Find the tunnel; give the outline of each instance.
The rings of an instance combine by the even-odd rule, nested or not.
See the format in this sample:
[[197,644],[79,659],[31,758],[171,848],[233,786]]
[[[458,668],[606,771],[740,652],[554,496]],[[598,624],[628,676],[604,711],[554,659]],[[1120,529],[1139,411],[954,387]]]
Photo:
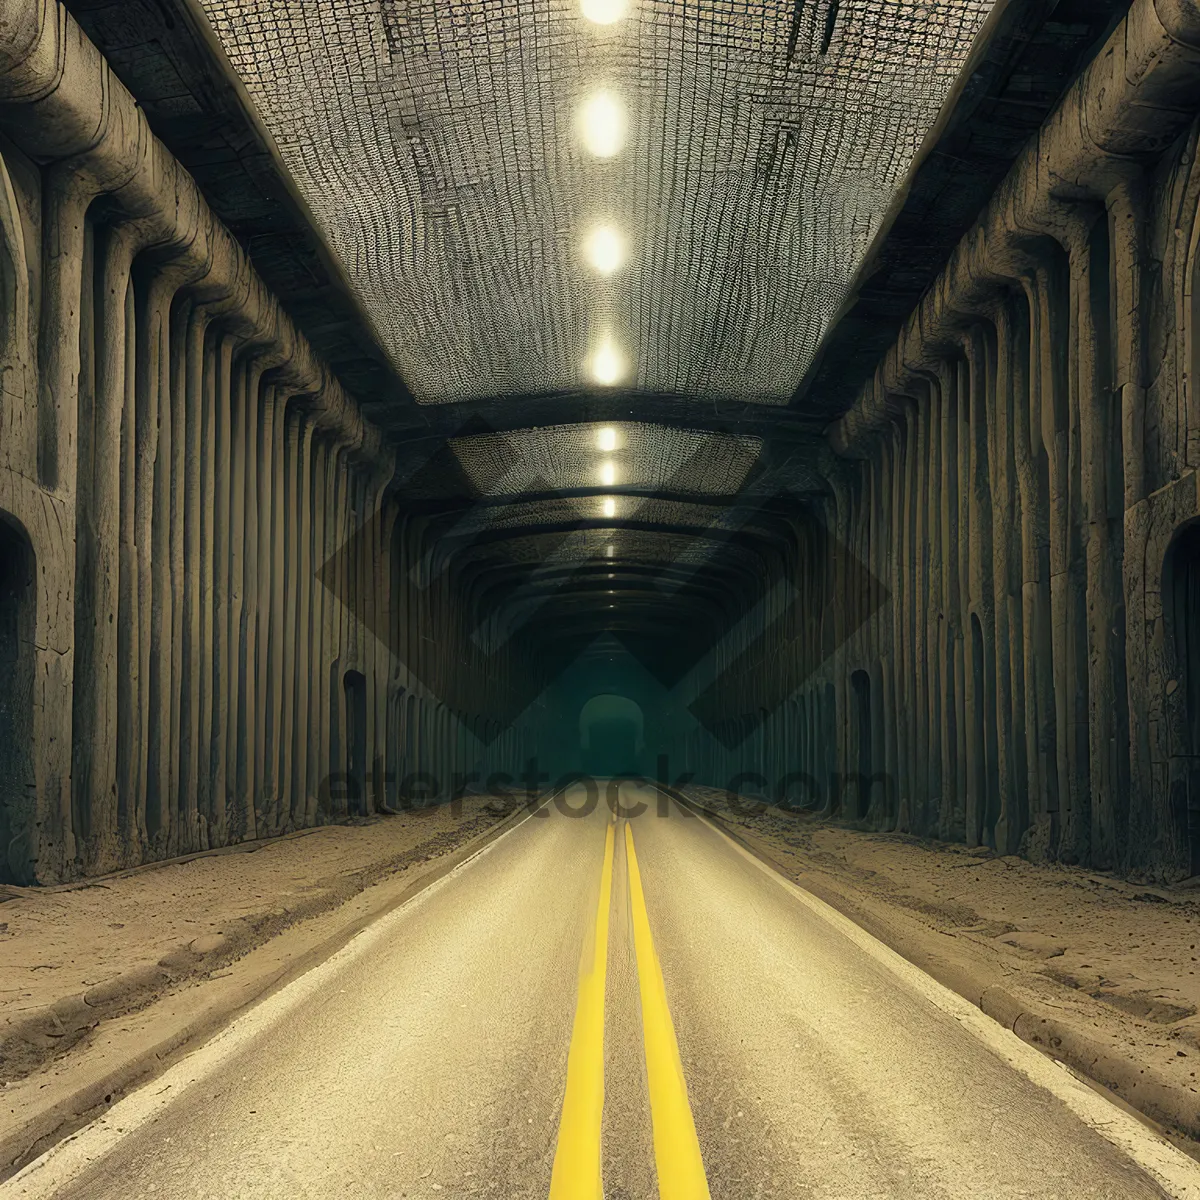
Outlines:
[[[1192,0],[321,0],[0,0],[0,901],[80,895],[211,859],[227,897],[270,897],[268,910],[198,920],[185,945],[136,962],[138,988],[237,977],[243,948],[393,875],[439,863],[437,881],[320,944],[350,960],[394,918],[396,1004],[379,993],[381,1041],[402,1060],[418,1012],[446,1054],[446,1086],[394,1099],[360,1044],[345,1053],[378,1088],[362,1106],[403,1123],[449,1099],[505,1035],[545,1018],[566,1096],[572,1025],[646,1048],[645,1071],[575,1055],[575,1079],[613,1070],[630,1119],[673,1102],[687,1197],[708,1197],[695,1168],[761,1093],[713,1093],[708,1118],[682,1119],[678,1083],[705,1061],[770,1060],[791,1013],[825,1013],[818,983],[800,1001],[769,972],[827,950],[832,932],[804,939],[755,871],[810,853],[785,900],[814,921],[828,864],[904,848],[962,868],[955,932],[1095,1002],[1117,987],[1092,960],[1063,965],[1085,934],[1030,940],[1023,910],[981,916],[996,878],[1069,878],[1186,907],[1200,864],[1200,11]],[[34,1031],[10,1033],[26,1075],[117,1013],[117,986],[93,971]],[[511,1169],[510,1193],[567,1197],[549,1140]],[[529,1128],[567,1129],[572,1105],[509,1076],[487,1103],[530,1095]],[[675,1043],[667,1004],[711,970],[729,989],[690,1011],[700,1033]],[[453,973],[468,959],[484,973],[521,962],[559,1002]],[[713,1196],[788,1151],[779,1140],[709,1172]],[[1030,1032],[1033,1007],[972,982],[969,1001]],[[884,1001],[838,1035],[882,1063]],[[1122,1012],[1196,1011],[1187,981],[1168,998],[1142,987]],[[1109,1051],[1043,1031],[1024,1038],[1106,1064]],[[604,1019],[604,933],[625,1008]],[[929,915],[918,871],[884,899]],[[540,1136],[513,1119],[494,1142],[526,1149]],[[329,997],[375,994],[384,975],[365,973]],[[101,940],[137,923],[113,898]],[[635,1172],[610,1194],[650,1195],[659,1184]],[[1046,1151],[1066,1196],[1085,1177]],[[844,1195],[901,1194],[835,1174]],[[314,877],[326,833],[349,849]],[[310,846],[309,867],[252,881]],[[438,1024],[453,1005],[471,1012],[461,1037]],[[394,838],[370,870],[353,848]],[[874,937],[893,925],[845,903]],[[487,879],[477,896],[451,904],[464,878]],[[346,1179],[376,1153],[364,1133]],[[917,1073],[895,1090],[919,1110]]]
[[[824,3],[719,20],[712,51],[687,50],[681,72],[576,94],[561,162],[532,153],[526,110],[511,119],[524,150],[493,141],[393,4],[379,4],[371,42],[390,64],[350,113],[330,101],[344,72],[357,79],[350,18],[336,5],[323,32],[286,22],[288,54],[278,63],[257,44],[267,9],[250,18],[218,0],[135,1],[132,25],[94,0],[57,1],[40,15],[15,1],[4,73],[3,219],[6,500],[39,568],[38,595],[6,602],[9,637],[17,683],[7,719],[39,777],[9,809],[34,808],[24,875],[53,883],[453,796],[459,778],[627,769],[763,798],[859,825],[1170,880],[1194,867],[1191,682],[1190,608],[1173,599],[1167,654],[1148,630],[1157,578],[1191,579],[1171,538],[1190,521],[1193,257],[1174,233],[1170,287],[1155,258],[1164,172],[1188,173],[1187,102],[1144,144],[1119,123],[1150,82],[1105,95],[1109,139],[1081,148],[1065,131],[1106,38],[1145,5],[1091,4],[1047,54],[1018,48],[1049,18],[1038,4],[964,0],[934,22],[913,7],[893,59],[871,59],[855,15]],[[859,102],[820,90],[838,54],[909,123],[878,154],[878,184],[864,191],[851,144],[796,131],[785,109],[724,128],[745,74],[744,21],[774,46],[761,68],[772,96],[797,87],[820,124]],[[617,79],[640,37],[682,37],[690,19],[651,6],[607,21],[555,8],[546,27],[599,55],[589,77]],[[591,663],[605,659],[645,713],[639,736],[615,724],[581,745],[570,729]],[[648,167],[694,145],[679,187],[701,189],[686,240],[678,198],[647,205]],[[480,62],[500,72],[507,36],[532,35],[543,21],[481,6]],[[1025,142],[1053,120],[1049,160],[1082,180],[1069,201],[1048,192]],[[765,207],[729,206],[707,172],[729,144],[759,147],[728,179]],[[826,189],[862,226],[829,224],[793,197]],[[36,722],[20,715],[36,653],[50,655]],[[409,147],[392,165],[363,156],[383,127]],[[451,16],[412,17],[457,62]],[[1156,16],[1142,37],[1181,47],[1189,33]],[[915,68],[936,36],[955,48],[930,76]],[[37,54],[52,47],[72,88],[52,88]],[[994,149],[958,153],[984,125],[1004,133]],[[400,211],[407,253],[377,255]],[[1038,103],[1020,112],[1012,97],[1033,78]],[[675,112],[671,127],[644,124],[650,111]]]
[[584,772],[590,775],[604,776],[641,775],[640,760],[644,747],[644,714],[636,702],[620,695],[600,694],[590,698],[579,712],[579,730]]

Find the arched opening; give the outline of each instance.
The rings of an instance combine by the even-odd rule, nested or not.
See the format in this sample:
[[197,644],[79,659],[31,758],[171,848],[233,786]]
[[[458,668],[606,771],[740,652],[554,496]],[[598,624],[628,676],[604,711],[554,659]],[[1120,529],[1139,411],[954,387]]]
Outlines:
[[346,719],[346,763],[348,804],[351,812],[364,815],[368,812],[367,795],[367,690],[365,676],[360,672],[352,670],[346,672],[343,679]]
[[0,682],[0,804],[0,882],[23,884],[34,882],[36,783],[33,762],[33,699],[35,672],[34,638],[36,619],[34,552],[23,534],[0,513]]
[[852,793],[856,798],[856,810],[854,816],[865,818],[870,810],[873,766],[871,688],[870,675],[862,669],[852,672],[850,679],[853,702],[854,769],[856,774],[856,785]]
[[584,772],[603,777],[636,775],[641,773],[641,753],[643,748],[644,718],[641,707],[635,702],[623,696],[612,694],[600,694],[589,699],[581,710],[579,720],[580,743]]
[[1185,528],[1176,539],[1169,556],[1165,594],[1170,621],[1175,688],[1170,691],[1176,698],[1172,722],[1170,780],[1172,813],[1185,843],[1184,854],[1191,875],[1200,874],[1200,526],[1199,522]]

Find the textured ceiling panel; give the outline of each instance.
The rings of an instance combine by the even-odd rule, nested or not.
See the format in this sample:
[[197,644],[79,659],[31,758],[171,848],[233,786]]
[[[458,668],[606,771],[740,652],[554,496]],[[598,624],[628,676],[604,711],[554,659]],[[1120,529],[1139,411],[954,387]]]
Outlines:
[[[931,125],[991,5],[991,0],[630,0],[627,16],[605,27],[588,23],[571,0],[202,0],[209,17],[400,370],[422,403],[577,388],[595,374],[654,392],[783,403],[797,382],[916,149]],[[627,136],[609,158],[589,153],[578,129],[581,108],[596,89],[605,89],[627,113]],[[610,221],[628,245],[624,266],[601,278],[579,252],[586,232],[598,221]],[[600,372],[591,354],[607,337],[615,350]]]
[[558,497],[550,500],[492,505],[476,505],[457,516],[448,532],[455,537],[469,537],[475,534],[534,526],[555,525],[613,520],[622,523],[686,526],[717,531],[737,531],[762,528],[764,523],[759,515],[749,506],[714,506],[646,497],[617,495],[613,497],[597,496]]
[[[471,548],[463,554],[464,559],[502,559],[526,565],[552,566],[566,564],[595,564],[612,560],[614,565],[679,566],[696,566],[709,562],[719,552],[723,560],[736,561],[750,567],[759,561],[750,543],[727,543],[687,534],[648,532],[630,529],[576,531],[566,536],[555,534],[538,534]],[[663,591],[670,590],[665,581]]]
[[595,488],[633,488],[667,493],[729,495],[737,493],[761,453],[761,439],[626,421],[609,425],[576,424],[452,439],[451,446],[466,476],[482,497],[492,497]]

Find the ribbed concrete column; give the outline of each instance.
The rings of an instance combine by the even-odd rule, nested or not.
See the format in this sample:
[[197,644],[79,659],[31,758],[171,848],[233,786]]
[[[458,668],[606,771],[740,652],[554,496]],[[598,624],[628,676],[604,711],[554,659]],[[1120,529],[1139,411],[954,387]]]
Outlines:
[[335,537],[336,490],[342,467],[342,450],[335,444],[330,444],[325,448],[322,486],[318,496],[317,535],[320,548],[315,557],[323,571],[314,624],[316,631],[315,666],[317,730],[316,738],[321,775],[321,792],[319,799],[328,814],[333,811],[328,781],[330,774],[338,768],[333,761],[331,748],[332,706],[334,699],[332,673],[335,656],[335,611],[340,602],[331,589],[328,573],[332,568],[330,561],[338,549]]
[[287,798],[282,768],[284,754],[285,652],[287,629],[285,621],[286,570],[286,514],[288,510],[288,449],[292,436],[288,426],[296,424],[291,399],[282,391],[276,394],[269,450],[271,465],[270,531],[264,546],[269,561],[270,601],[267,642],[264,660],[267,683],[266,702],[265,769],[262,803],[268,835],[280,832],[284,827]]
[[157,855],[173,854],[177,725],[174,719],[178,689],[174,667],[173,510],[176,434],[174,422],[176,392],[180,375],[183,339],[175,298],[178,279],[170,278],[165,283],[160,329],[158,400],[159,425],[152,498],[150,557],[153,567],[149,600],[151,653],[149,708],[153,728],[148,759],[148,777],[153,803],[148,810],[148,824]]
[[1070,717],[1072,701],[1071,651],[1067,640],[1069,547],[1068,528],[1068,426],[1065,370],[1057,350],[1066,335],[1062,286],[1056,262],[1043,262],[1036,270],[1033,282],[1033,322],[1037,338],[1034,355],[1040,400],[1038,416],[1046,456],[1045,473],[1049,583],[1050,629],[1047,640],[1050,648],[1055,738],[1054,792],[1047,798],[1047,855],[1057,857],[1062,842],[1063,812],[1070,804],[1070,773],[1076,758]]
[[1092,804],[1089,836],[1091,862],[1098,867],[1112,867],[1120,861],[1127,811],[1127,725],[1124,669],[1125,639],[1125,603],[1122,568],[1123,524],[1120,518],[1124,500],[1122,427],[1119,404],[1114,402],[1113,362],[1115,349],[1111,335],[1109,230],[1105,216],[1086,229],[1081,221],[1074,225],[1069,255],[1078,326],[1078,397],[1082,518],[1085,525],[1089,766]]
[[274,662],[270,654],[275,600],[274,571],[276,559],[275,507],[276,501],[276,451],[282,408],[287,401],[275,387],[267,385],[263,390],[257,440],[256,465],[257,482],[255,511],[257,548],[255,578],[256,583],[255,626],[255,687],[256,697],[252,784],[257,836],[266,836],[273,832],[268,810],[268,799],[274,787],[274,717],[277,712],[278,692],[273,686]]
[[[889,579],[891,623],[891,647],[894,683],[892,702],[896,730],[895,783],[895,802],[898,829],[905,809],[904,799],[909,793],[908,770],[908,748],[910,744],[910,715],[906,708],[904,613],[904,546],[903,531],[905,462],[904,449],[904,427],[901,419],[891,422],[888,450],[890,490],[887,499],[889,522],[888,540],[892,548]],[[832,596],[831,603],[836,603],[836,596]]]
[[135,348],[136,317],[132,283],[127,283],[124,294],[124,345],[120,350],[125,359],[121,399],[119,517],[119,570],[117,628],[117,654],[120,667],[117,680],[117,826],[122,845],[123,866],[139,861],[144,848],[142,824],[138,819],[143,776],[141,769],[143,740],[140,716],[140,662],[137,652],[137,636],[139,627],[135,517],[136,507],[136,429]]
[[919,794],[925,765],[916,752],[919,740],[918,726],[922,719],[917,677],[920,668],[917,658],[915,601],[919,594],[917,566],[919,556],[917,542],[919,496],[918,442],[919,436],[917,413],[911,401],[906,401],[904,424],[901,526],[902,568],[900,597],[901,617],[901,669],[903,682],[903,703],[906,716],[903,750],[905,788],[902,796],[899,829],[908,832],[914,831],[919,812]]
[[929,512],[932,447],[929,433],[931,421],[930,394],[927,388],[912,409],[916,435],[914,473],[913,520],[914,527],[913,556],[914,587],[912,594],[911,618],[913,629],[913,676],[916,690],[915,697],[916,733],[914,756],[917,764],[912,814],[914,832],[925,834],[930,826],[929,808],[932,761],[930,751],[929,620],[929,557],[930,539]]
[[136,438],[134,535],[137,567],[138,619],[135,636],[139,680],[137,726],[140,735],[139,774],[143,782],[137,801],[137,820],[152,854],[165,853],[165,831],[168,827],[169,782],[164,775],[170,756],[165,739],[170,730],[160,717],[170,703],[162,685],[163,620],[167,573],[165,556],[156,559],[155,550],[165,551],[170,513],[162,514],[166,492],[160,481],[170,467],[170,361],[169,328],[171,303],[179,280],[174,272],[157,265],[147,268],[137,293]]
[[959,785],[961,681],[959,677],[957,649],[961,644],[961,626],[959,618],[959,543],[958,510],[959,483],[956,475],[958,458],[957,371],[952,363],[941,361],[938,371],[938,388],[940,397],[939,474],[937,480],[942,568],[938,600],[942,614],[939,642],[942,723],[940,732],[942,793],[936,836],[947,839],[954,837],[960,827],[957,815],[963,802]]
[[928,738],[926,757],[929,783],[926,813],[922,828],[924,834],[936,834],[940,828],[943,805],[943,743],[944,729],[943,704],[946,693],[943,654],[944,611],[941,604],[943,567],[942,522],[941,518],[944,496],[941,484],[944,394],[938,377],[930,377],[927,421],[929,446],[924,499],[928,549],[927,579],[923,605],[925,611]]
[[298,584],[298,535],[301,445],[308,424],[297,402],[293,401],[286,410],[284,420],[282,509],[276,514],[282,549],[280,576],[282,591],[279,605],[280,633],[277,645],[279,682],[280,736],[277,743],[278,829],[291,830],[295,808],[294,781],[295,748],[294,727]]
[[[1084,480],[1084,440],[1081,435],[1081,360],[1090,359],[1095,349],[1081,345],[1081,337],[1091,339],[1091,321],[1084,311],[1089,305],[1086,239],[1077,234],[1075,253],[1068,252],[1069,273],[1063,302],[1067,313],[1067,349],[1066,400],[1068,424],[1066,495],[1067,553],[1065,589],[1065,626],[1062,632],[1068,662],[1066,738],[1071,759],[1068,772],[1069,789],[1063,819],[1060,858],[1069,863],[1087,860],[1092,832],[1091,803],[1091,769],[1089,739],[1090,709],[1088,667],[1087,573]],[[1088,383],[1090,403],[1090,367],[1082,364]]]
[[225,844],[228,839],[227,809],[228,805],[227,755],[229,747],[230,662],[227,611],[229,599],[230,547],[232,405],[236,389],[234,358],[236,346],[233,336],[225,332],[218,343],[212,393],[213,401],[211,446],[213,457],[212,470],[207,473],[212,482],[212,539],[206,553],[211,552],[211,715],[209,752],[210,800],[210,838],[214,844]]
[[289,522],[293,531],[289,543],[295,555],[296,568],[293,576],[295,600],[293,655],[294,673],[293,677],[292,764],[293,775],[292,802],[293,823],[299,828],[315,818],[316,802],[315,785],[310,789],[308,773],[308,742],[310,659],[312,648],[310,621],[315,578],[311,555],[312,491],[312,449],[314,429],[312,420],[305,420],[299,439],[296,472],[297,489],[295,506],[289,510]]
[[1048,519],[1043,483],[1044,463],[1040,429],[1035,422],[1041,395],[1036,354],[1034,307],[1030,281],[1027,276],[1020,281],[1022,290],[1013,297],[1013,320],[1010,345],[1013,362],[1013,460],[1020,520],[1016,536],[1015,560],[1020,642],[1013,646],[1014,672],[1019,662],[1020,686],[1013,693],[1014,713],[1024,732],[1026,805],[1024,815],[1025,849],[1041,843],[1050,791],[1049,772],[1053,740],[1051,659],[1045,641],[1049,634]]
[[73,786],[77,794],[76,807],[87,815],[90,866],[100,871],[114,869],[118,864],[117,770],[118,624],[120,560],[121,438],[125,402],[127,294],[135,245],[126,231],[117,228],[100,241],[96,273],[95,342],[95,410],[91,424],[90,455],[79,477],[79,522],[77,526],[77,575],[90,581],[91,619],[77,625],[73,715],[74,737]]
[[1013,537],[1020,527],[1013,460],[1014,386],[1014,350],[1009,307],[1004,297],[993,307],[995,381],[989,415],[989,478],[992,503],[993,549],[993,599],[998,801],[994,837],[998,852],[1015,853],[1025,826],[1027,786],[1024,751],[1024,716],[1019,707],[1014,715],[1014,697],[1021,693],[1021,663],[1013,659],[1013,650],[1021,648],[1020,617],[1017,607],[1018,585],[1016,577]]
[[[1148,375],[1145,326],[1148,213],[1145,177],[1140,173],[1116,187],[1107,199],[1113,266],[1113,308],[1117,318],[1114,386],[1120,396],[1124,479],[1122,576],[1126,610],[1126,707],[1130,744],[1128,768],[1128,814],[1123,832],[1129,844],[1151,844],[1173,823],[1164,789],[1154,788],[1150,744],[1152,707],[1145,595],[1142,558],[1149,531],[1146,417]],[[1200,421],[1192,417],[1200,400],[1200,389],[1193,378],[1187,400],[1190,406],[1188,428],[1200,434]]]
[[960,430],[961,530],[961,590],[964,674],[963,715],[966,789],[964,795],[965,838],[968,845],[978,845],[981,804],[979,785],[982,767],[978,732],[983,723],[980,711],[983,701],[976,667],[975,630],[971,619],[976,597],[979,552],[980,518],[974,481],[976,456],[975,403],[974,390],[977,374],[971,367],[969,342],[963,342],[963,366],[960,375]]
[[307,617],[304,626],[304,667],[306,675],[306,703],[300,714],[304,737],[306,809],[310,823],[317,820],[324,803],[322,783],[327,768],[321,758],[321,727],[327,719],[321,709],[321,665],[322,609],[326,590],[318,574],[325,560],[323,541],[324,501],[328,468],[328,440],[323,434],[314,433],[310,451],[310,497],[305,535],[309,567],[306,574],[310,596]]
[[231,835],[239,839],[255,838],[253,767],[257,696],[256,679],[255,607],[257,603],[258,524],[255,509],[257,490],[257,448],[263,361],[252,354],[239,371],[233,416],[233,448],[231,514],[230,601],[227,615],[231,661],[229,725],[232,739],[228,759],[230,803],[229,816]]

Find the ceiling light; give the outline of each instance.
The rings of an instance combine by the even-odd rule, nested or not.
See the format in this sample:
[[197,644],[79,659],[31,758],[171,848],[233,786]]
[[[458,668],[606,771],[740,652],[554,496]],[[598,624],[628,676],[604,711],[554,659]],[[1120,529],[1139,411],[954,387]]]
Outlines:
[[611,275],[625,263],[625,241],[620,232],[611,225],[603,224],[595,227],[588,233],[583,244],[583,251],[588,264],[601,275]]
[[589,95],[584,101],[580,115],[580,125],[582,138],[587,151],[595,156],[605,158],[615,156],[622,148],[626,138],[627,120],[624,106],[619,98],[609,91],[602,89]]
[[615,428],[606,426],[601,428],[598,432],[597,439],[597,446],[602,451],[612,451],[616,449],[617,445],[617,434]]
[[584,17],[588,20],[599,25],[608,25],[616,22],[626,15],[628,8],[627,0],[581,0],[581,10]]
[[595,382],[603,386],[611,386],[616,383],[623,377],[625,370],[624,356],[607,336],[593,354],[590,365],[591,373]]
[[615,500],[611,498],[607,498],[604,502],[603,507],[603,515],[610,518],[615,516]]
[[616,480],[616,473],[615,466],[610,460],[601,464],[600,471],[600,477],[602,485],[607,486],[611,486],[615,484]]

